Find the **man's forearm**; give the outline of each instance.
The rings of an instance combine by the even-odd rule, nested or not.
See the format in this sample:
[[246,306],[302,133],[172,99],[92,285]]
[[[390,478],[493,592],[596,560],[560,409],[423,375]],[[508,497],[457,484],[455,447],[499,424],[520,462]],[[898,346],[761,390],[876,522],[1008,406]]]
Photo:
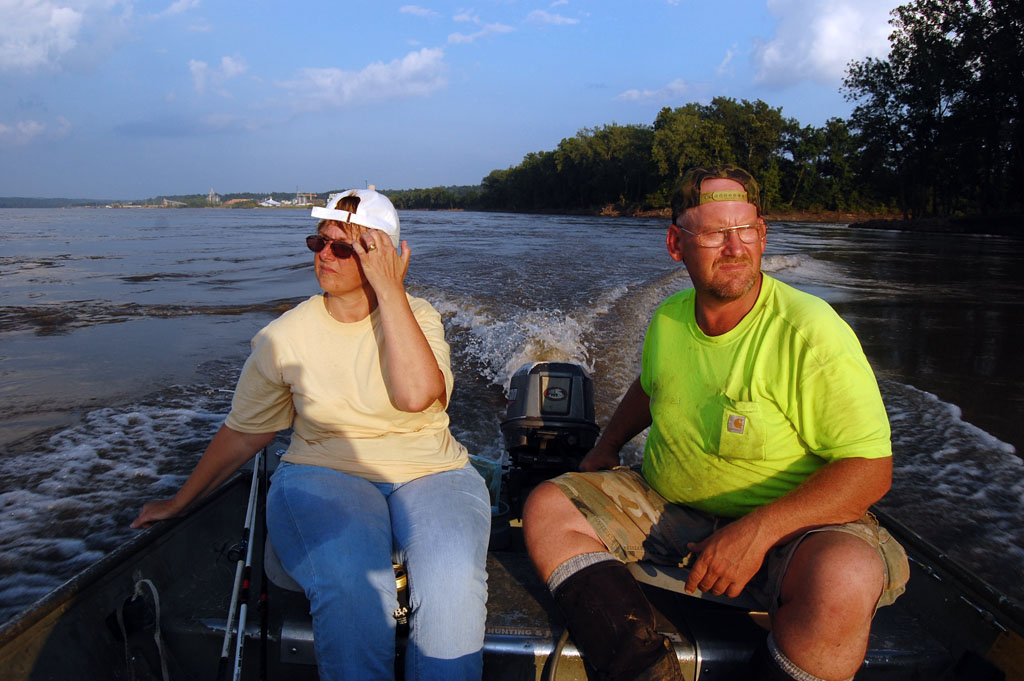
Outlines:
[[883,496],[891,483],[891,458],[875,459],[852,458],[829,463],[791,492],[722,527],[702,542],[691,544],[689,549],[699,554],[687,581],[686,590],[692,593],[697,588],[736,597],[762,564],[764,557],[773,546],[791,539],[803,532],[820,526],[853,522],[862,516],[872,504]]
[[742,520],[760,525],[768,538],[772,539],[770,546],[786,540],[798,533],[814,527],[852,522],[864,515],[872,504],[881,499],[891,486],[892,468],[891,456],[880,459],[852,458],[837,460],[826,465],[786,495],[752,512]]

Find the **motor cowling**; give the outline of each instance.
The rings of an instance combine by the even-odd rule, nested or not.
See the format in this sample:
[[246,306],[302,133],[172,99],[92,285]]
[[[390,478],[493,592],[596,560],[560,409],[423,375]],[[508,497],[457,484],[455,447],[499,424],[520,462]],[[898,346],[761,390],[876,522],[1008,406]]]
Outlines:
[[593,382],[581,365],[562,362],[535,362],[520,367],[511,378],[505,420],[500,424],[509,456],[509,481],[513,497],[521,490],[567,471],[577,470],[580,460],[593,446],[599,432],[594,413]]

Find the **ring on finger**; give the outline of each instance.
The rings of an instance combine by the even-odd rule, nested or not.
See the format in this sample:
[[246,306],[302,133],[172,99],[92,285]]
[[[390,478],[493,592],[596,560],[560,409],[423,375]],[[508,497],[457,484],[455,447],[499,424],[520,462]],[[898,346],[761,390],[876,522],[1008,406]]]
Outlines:
[[373,251],[377,249],[377,248],[376,244],[371,244],[367,247],[367,251]]

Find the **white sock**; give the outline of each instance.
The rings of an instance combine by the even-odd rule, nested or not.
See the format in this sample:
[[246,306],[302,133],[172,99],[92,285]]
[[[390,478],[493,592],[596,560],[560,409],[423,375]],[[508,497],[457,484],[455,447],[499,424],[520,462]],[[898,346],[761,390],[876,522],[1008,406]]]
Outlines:
[[[771,633],[769,633],[767,641],[769,652],[777,666],[796,681],[824,681],[824,680],[800,668],[787,657],[777,646]],[[854,677],[850,677],[847,681],[852,681]]]
[[615,556],[607,552],[582,553],[570,558],[555,568],[546,582],[550,593],[554,594],[555,590],[568,578],[583,569],[592,565],[609,561],[619,561]]

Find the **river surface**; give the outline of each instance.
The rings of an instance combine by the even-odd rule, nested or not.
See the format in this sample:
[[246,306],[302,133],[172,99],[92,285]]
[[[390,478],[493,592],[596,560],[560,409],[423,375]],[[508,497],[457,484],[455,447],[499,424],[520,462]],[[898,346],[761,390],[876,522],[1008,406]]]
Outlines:
[[[0,624],[133,535],[128,524],[144,500],[171,494],[183,480],[224,417],[252,335],[276,316],[318,290],[303,237],[315,230],[306,210],[34,210],[0,209],[0,554]],[[1024,466],[1019,455],[1024,441],[1024,277],[1023,242],[1003,237],[931,235],[855,230],[843,225],[775,223],[769,233],[763,270],[783,281],[827,299],[857,332],[877,373],[891,421],[896,465],[893,490],[879,505],[1019,603],[1024,602]],[[497,459],[503,449],[499,427],[509,378],[520,365],[535,360],[575,361],[594,377],[597,420],[602,427],[639,369],[640,348],[647,322],[659,301],[690,283],[685,271],[665,253],[665,220],[444,212],[404,212],[400,218],[413,255],[407,288],[432,302],[445,321],[457,386],[450,410],[453,432],[474,453]],[[638,460],[643,436],[627,446],[626,458]]]

